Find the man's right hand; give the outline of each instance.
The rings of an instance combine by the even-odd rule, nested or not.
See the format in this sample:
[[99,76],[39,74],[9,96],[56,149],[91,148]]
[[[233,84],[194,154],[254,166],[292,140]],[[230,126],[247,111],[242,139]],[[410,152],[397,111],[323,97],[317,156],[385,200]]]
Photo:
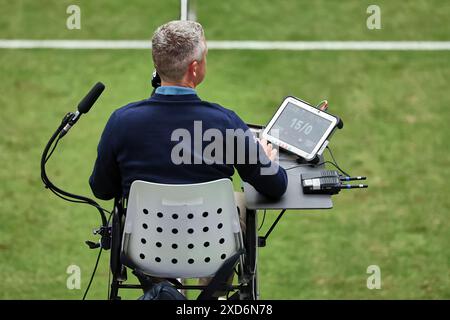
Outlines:
[[271,161],[275,161],[276,159],[277,153],[277,149],[274,149],[271,143],[270,143],[265,139],[258,140],[259,142],[263,148],[264,151],[267,156]]

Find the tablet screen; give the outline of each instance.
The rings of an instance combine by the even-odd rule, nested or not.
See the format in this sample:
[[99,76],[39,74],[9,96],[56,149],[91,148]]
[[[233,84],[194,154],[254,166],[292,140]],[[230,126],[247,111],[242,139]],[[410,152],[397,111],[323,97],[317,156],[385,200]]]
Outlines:
[[[301,150],[307,153],[311,153],[324,135],[332,122],[326,119],[293,104],[289,102],[270,129],[269,135],[276,137],[280,140]],[[278,129],[278,134],[274,131]]]

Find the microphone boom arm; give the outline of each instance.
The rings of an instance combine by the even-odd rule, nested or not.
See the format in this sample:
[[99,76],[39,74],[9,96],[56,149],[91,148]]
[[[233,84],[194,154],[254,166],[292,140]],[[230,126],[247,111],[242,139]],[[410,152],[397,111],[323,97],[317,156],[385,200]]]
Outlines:
[[106,216],[103,210],[99,204],[95,201],[89,198],[82,196],[77,195],[63,190],[52,183],[47,174],[46,169],[46,164],[49,158],[48,153],[51,147],[55,141],[61,139],[59,136],[63,129],[69,122],[73,114],[69,113],[69,114],[65,116],[60,125],[51,137],[43,151],[41,158],[41,178],[46,188],[50,189],[54,193],[62,198],[66,200],[73,201],[65,198],[66,197],[72,198],[78,200],[74,202],[76,202],[89,204],[97,208],[100,214],[103,226],[107,227],[107,221]]
[[[99,212],[102,221],[102,225],[100,233],[102,236],[107,236],[108,221],[105,214],[105,210],[95,201],[89,198],[71,193],[63,190],[52,183],[47,174],[46,169],[46,164],[56,147],[59,141],[78,120],[81,116],[81,114],[87,113],[106,87],[101,82],[97,82],[78,105],[78,110],[74,113],[71,112],[65,115],[59,126],[53,134],[47,143],[42,154],[40,166],[41,170],[41,178],[46,188],[50,189],[54,194],[63,199],[71,202],[88,204],[94,206]],[[49,151],[53,144],[52,150],[49,155]]]

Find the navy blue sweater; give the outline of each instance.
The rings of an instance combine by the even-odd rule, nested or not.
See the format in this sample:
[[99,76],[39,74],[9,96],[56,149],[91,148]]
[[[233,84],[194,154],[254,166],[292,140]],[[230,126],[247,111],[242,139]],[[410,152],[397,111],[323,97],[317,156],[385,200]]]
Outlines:
[[[251,184],[261,193],[269,197],[281,197],[287,188],[287,177],[284,169],[275,164],[274,175],[261,174],[261,169],[271,165],[260,145],[251,138],[246,137],[245,142],[246,156],[243,164],[237,156],[231,157],[232,163],[226,159],[226,154],[232,151],[237,155],[236,145],[227,143],[225,137],[227,129],[248,131],[247,125],[233,112],[217,104],[202,101],[196,94],[180,95],[168,95],[156,94],[149,99],[129,104],[113,112],[103,132],[98,147],[98,156],[89,182],[94,195],[98,198],[106,200],[122,196],[127,197],[132,182],[136,180],[172,184],[196,183],[231,177],[236,168],[242,180]],[[202,155],[195,154],[194,139],[194,121],[201,121],[202,133],[211,128],[218,129],[224,136],[223,160],[212,164],[205,163],[195,164],[195,158],[200,159]],[[184,151],[188,150],[190,163],[175,164],[171,156],[173,148],[184,146]],[[181,138],[173,139],[172,135],[174,130],[182,128],[192,136],[190,140]],[[252,147],[258,148],[257,159],[253,159],[249,156]],[[212,141],[203,141],[200,146],[203,152]],[[216,160],[218,155],[213,152]]]

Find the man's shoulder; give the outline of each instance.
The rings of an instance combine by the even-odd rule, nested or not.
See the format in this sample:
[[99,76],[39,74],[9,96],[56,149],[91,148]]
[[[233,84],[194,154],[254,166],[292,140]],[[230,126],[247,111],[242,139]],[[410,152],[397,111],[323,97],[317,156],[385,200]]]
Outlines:
[[[120,114],[126,113],[127,111],[138,109],[139,107],[143,107],[151,105],[158,105],[161,101],[149,99],[143,99],[145,100],[134,101],[136,102],[131,102],[115,110],[114,112]],[[217,103],[212,102],[203,100],[200,100],[195,102],[189,101],[185,101],[190,104],[195,103],[193,104],[199,103],[218,111],[222,112],[223,113],[231,115],[235,115],[234,111],[223,106]],[[181,101],[176,101],[179,102]]]
[[115,110],[113,113],[116,116],[122,116],[127,114],[131,110],[136,110],[140,107],[144,106],[148,104],[148,100],[144,100],[146,99],[138,101],[132,102],[131,102]]
[[[145,99],[139,101],[131,102],[115,110],[111,116],[117,120],[120,119],[122,120],[138,117],[142,114],[138,111],[145,111],[150,106],[157,106],[161,101],[154,101],[151,99]],[[212,102],[204,100],[199,100],[197,101],[189,101],[189,103],[200,104],[205,107],[205,111],[213,113],[222,119],[225,119],[229,121],[231,126],[236,127],[242,127],[243,122],[239,116],[232,110],[217,103]],[[215,118],[215,115],[210,114],[211,118]]]
[[230,120],[234,122],[239,119],[240,121],[240,119],[236,113],[232,110],[225,107],[221,105],[220,104],[202,100],[202,104],[203,103],[207,106],[216,111],[223,114],[229,118]]

